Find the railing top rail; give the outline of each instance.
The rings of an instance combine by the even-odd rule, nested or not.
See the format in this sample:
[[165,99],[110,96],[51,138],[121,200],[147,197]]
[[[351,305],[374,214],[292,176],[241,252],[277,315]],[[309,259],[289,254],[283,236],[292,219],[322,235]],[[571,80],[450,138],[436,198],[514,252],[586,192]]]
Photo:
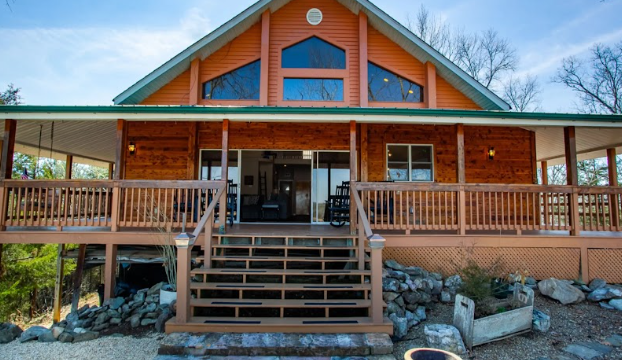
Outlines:
[[67,187],[71,188],[88,187],[109,187],[132,188],[159,188],[166,189],[170,188],[179,189],[224,189],[227,183],[223,181],[208,181],[186,180],[19,180],[7,179],[0,182],[0,186],[20,188],[42,188]]
[[368,218],[366,214],[364,206],[358,192],[359,191],[358,186],[356,182],[351,183],[352,190],[351,192],[355,201],[359,215],[360,213],[359,219],[362,223],[365,233],[366,237],[369,238],[373,236],[373,233],[370,226]]
[[565,193],[569,194],[573,193],[584,194],[622,194],[622,187],[598,186],[579,186],[557,185],[517,184],[488,184],[476,183],[466,184],[444,183],[427,183],[405,182],[366,182],[364,183],[357,183],[357,189],[360,191],[441,191],[463,191],[490,192],[504,192],[517,193],[521,192],[534,193]]

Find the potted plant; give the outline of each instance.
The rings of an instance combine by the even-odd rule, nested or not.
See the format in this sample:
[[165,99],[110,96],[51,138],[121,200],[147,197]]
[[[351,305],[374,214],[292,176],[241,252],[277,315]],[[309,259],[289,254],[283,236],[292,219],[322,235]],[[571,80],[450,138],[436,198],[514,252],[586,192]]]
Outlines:
[[169,304],[177,299],[177,265],[176,248],[172,233],[170,231],[162,233],[162,237],[164,240],[162,244],[158,246],[163,262],[163,267],[164,267],[167,280],[167,284],[163,285],[160,291],[160,304]]
[[532,326],[534,295],[533,290],[518,283],[515,284],[512,298],[500,301],[486,302],[480,302],[481,306],[477,310],[475,301],[465,296],[458,294],[455,301],[453,324],[461,334],[466,346],[470,349],[475,346],[503,339],[531,331]]

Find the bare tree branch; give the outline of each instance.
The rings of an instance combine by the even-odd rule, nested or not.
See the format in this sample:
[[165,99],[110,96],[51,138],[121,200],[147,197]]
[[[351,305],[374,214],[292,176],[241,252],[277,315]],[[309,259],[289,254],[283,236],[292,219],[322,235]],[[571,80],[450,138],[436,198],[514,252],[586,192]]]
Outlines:
[[541,92],[537,77],[528,75],[522,79],[512,77],[504,84],[503,93],[503,99],[511,105],[513,109],[519,112],[534,111],[538,110],[540,103],[539,96]]
[[600,113],[622,114],[622,42],[612,46],[606,46],[602,44],[595,45],[591,50],[592,54],[589,61],[585,62],[575,57],[563,58],[562,64],[552,81],[563,84],[577,93],[586,111]]
[[445,22],[439,17],[433,17],[422,4],[415,18],[407,16],[406,24],[409,29],[436,50],[455,63],[476,80],[488,88],[492,88],[499,84],[504,76],[515,71],[518,61],[515,49],[511,46],[507,40],[500,37],[497,31],[491,29],[480,33],[467,33],[462,30],[452,30],[449,24]]

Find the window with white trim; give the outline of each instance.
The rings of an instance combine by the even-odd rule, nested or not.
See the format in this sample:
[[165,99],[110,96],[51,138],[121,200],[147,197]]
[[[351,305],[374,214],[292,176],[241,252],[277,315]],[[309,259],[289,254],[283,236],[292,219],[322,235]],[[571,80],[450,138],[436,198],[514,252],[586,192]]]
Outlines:
[[389,144],[387,144],[387,180],[392,181],[430,182],[434,181],[434,168],[433,145]]

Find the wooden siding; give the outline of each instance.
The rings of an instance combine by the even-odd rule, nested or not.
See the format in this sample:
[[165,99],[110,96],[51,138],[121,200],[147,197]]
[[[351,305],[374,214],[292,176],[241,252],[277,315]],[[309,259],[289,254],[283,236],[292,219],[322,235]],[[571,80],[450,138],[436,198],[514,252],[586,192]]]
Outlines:
[[[367,64],[360,64],[359,48],[359,17],[334,0],[297,0],[286,5],[267,18],[270,19],[269,46],[268,73],[268,106],[360,106],[361,88],[360,65],[367,67]],[[316,36],[346,50],[347,69],[342,72],[331,70],[331,77],[344,77],[344,102],[283,102],[283,76],[310,77],[326,76],[327,71],[286,69],[281,69],[281,54],[283,49],[313,36]],[[191,103],[190,90],[200,88],[204,82],[226,73],[261,58],[262,23],[258,22],[245,32],[201,62],[199,66],[197,79],[191,77],[191,70],[186,71],[143,101],[142,105],[187,105]],[[409,80],[425,86],[427,66],[368,24],[368,56],[369,60]],[[480,109],[480,107],[437,74],[437,108],[460,109]],[[201,99],[199,105],[259,105],[259,100],[234,101],[228,100],[212,101]],[[312,26],[306,20],[306,12],[313,6],[323,11],[324,19],[320,25]],[[369,105],[384,107],[407,107],[418,108],[425,107],[426,103],[387,103],[377,102]]]
[[[321,38],[341,48],[346,50],[346,59],[349,76],[344,87],[349,87],[349,94],[344,94],[344,102],[337,102],[332,106],[359,106],[359,45],[358,16],[334,0],[298,0],[289,3],[271,15],[270,44],[270,61],[269,72],[270,76],[269,91],[269,105],[273,106],[278,104],[287,105],[282,103],[283,94],[278,92],[282,82],[281,67],[281,53],[282,49],[313,36]],[[307,22],[306,15],[310,8],[319,8],[323,13],[323,22],[314,27]],[[314,102],[309,102],[307,106],[312,106]]]
[[465,109],[480,110],[481,108],[470,99],[451,85],[437,73],[437,107],[443,109]]
[[[202,93],[202,84],[207,81],[241,67],[261,58],[261,23],[258,23],[207,58],[201,62],[200,67],[199,85]],[[227,101],[215,101],[201,100],[201,104],[207,105],[225,103]],[[260,102],[256,100],[256,106]]]
[[[471,183],[490,183],[531,184],[533,177],[533,170],[531,162],[532,150],[529,131],[517,128],[493,127],[465,127],[466,182]],[[435,176],[435,182],[446,183],[453,183],[457,182],[456,173],[457,147],[456,126],[395,125],[370,125],[368,137],[368,155],[369,181],[373,182],[386,180],[386,144],[429,144],[434,146]],[[487,151],[490,146],[494,147],[496,151],[496,156],[494,160],[488,160]]]
[[176,78],[150,96],[141,103],[141,105],[189,105],[190,77],[190,70],[187,70]]
[[161,122],[137,123],[129,122],[128,127],[128,141],[136,144],[137,150],[135,155],[126,154],[126,179],[157,180],[175,180],[188,179],[188,168],[194,164],[188,160],[190,131],[193,127],[191,122]]
[[426,72],[425,65],[420,61],[409,54],[405,50],[382,34],[372,26],[368,26],[368,57],[370,61],[415,83],[424,86],[426,81]]
[[[330,132],[326,132],[326,124],[293,124],[271,123],[241,123],[231,122],[229,132],[229,149],[294,150],[349,150],[349,124],[331,124]],[[221,130],[220,123],[201,123],[199,127],[199,147],[203,149],[221,149]]]

